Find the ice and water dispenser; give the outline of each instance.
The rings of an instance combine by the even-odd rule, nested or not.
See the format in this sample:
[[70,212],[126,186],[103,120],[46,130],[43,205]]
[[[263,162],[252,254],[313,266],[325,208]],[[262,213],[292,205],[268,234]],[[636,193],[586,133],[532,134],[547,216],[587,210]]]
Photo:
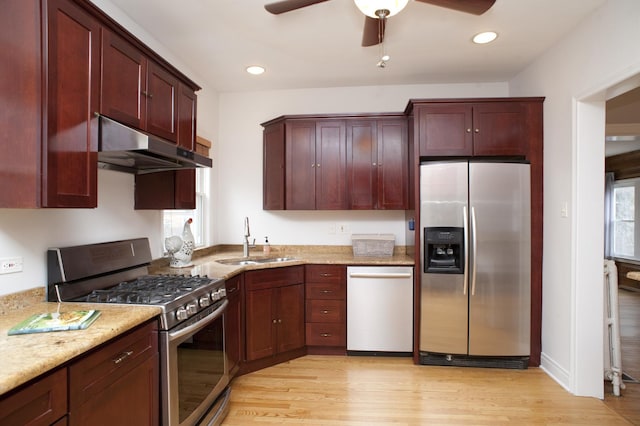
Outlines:
[[464,229],[460,227],[426,227],[424,230],[424,273],[439,273],[460,274],[464,274]]

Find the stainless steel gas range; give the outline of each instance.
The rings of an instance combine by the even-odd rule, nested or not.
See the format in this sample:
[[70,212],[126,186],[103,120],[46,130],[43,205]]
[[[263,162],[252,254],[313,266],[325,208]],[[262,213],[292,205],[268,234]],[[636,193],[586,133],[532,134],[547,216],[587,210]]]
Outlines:
[[47,296],[49,301],[72,301],[98,303],[108,303],[158,306],[162,309],[159,325],[160,371],[162,424],[166,426],[215,425],[220,423],[228,411],[229,389],[229,377],[225,349],[224,320],[227,304],[224,279],[185,275],[149,275],[148,267],[152,259],[148,239],[136,239],[51,249],[47,252],[48,262],[48,287]]

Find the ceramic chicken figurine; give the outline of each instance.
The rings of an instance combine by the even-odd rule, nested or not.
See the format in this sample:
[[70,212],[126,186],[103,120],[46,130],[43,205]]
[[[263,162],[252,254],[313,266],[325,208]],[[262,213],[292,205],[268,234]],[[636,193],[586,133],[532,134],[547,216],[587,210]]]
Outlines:
[[192,266],[191,260],[195,243],[193,235],[190,228],[190,224],[194,221],[190,218],[185,223],[183,229],[182,236],[172,236],[165,239],[165,247],[170,256],[170,267],[175,268],[180,268]]

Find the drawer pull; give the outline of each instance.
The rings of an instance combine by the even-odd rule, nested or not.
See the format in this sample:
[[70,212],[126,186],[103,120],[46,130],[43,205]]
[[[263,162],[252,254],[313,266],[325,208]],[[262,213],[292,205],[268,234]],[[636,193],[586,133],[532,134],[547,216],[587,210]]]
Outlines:
[[329,312],[329,310],[322,310],[321,313],[324,314],[328,314]]
[[112,360],[115,365],[119,364],[134,353],[133,351],[126,351],[122,353],[119,356]]
[[321,273],[320,276],[325,277],[330,277],[334,275],[330,273],[329,273]]
[[229,294],[233,293],[234,292],[239,288],[236,287],[232,287],[228,289],[227,292]]
[[330,337],[333,336],[329,333],[321,333],[320,336],[323,337]]
[[332,290],[328,290],[324,289],[326,290],[321,290],[321,293],[326,294],[332,293]]

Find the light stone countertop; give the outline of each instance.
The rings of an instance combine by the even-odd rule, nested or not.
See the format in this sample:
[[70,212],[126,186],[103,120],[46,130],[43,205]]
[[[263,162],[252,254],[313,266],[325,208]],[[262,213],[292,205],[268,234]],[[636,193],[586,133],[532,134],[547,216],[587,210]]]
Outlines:
[[633,280],[640,281],[640,271],[631,271],[627,273],[626,277]]
[[[160,314],[161,308],[144,306],[74,303],[61,303],[61,311],[76,309],[96,309],[101,311],[101,315],[91,326],[84,330],[29,334],[12,336],[6,335],[9,329],[31,315],[46,312],[56,312],[58,303],[44,302],[44,289],[33,289],[0,297],[0,358],[2,365],[0,372],[0,396],[9,391],[51,370]],[[290,261],[245,265],[227,265],[216,262],[218,260],[242,258],[242,249],[235,246],[196,251],[192,267],[182,268],[169,268],[167,259],[155,260],[149,270],[151,274],[165,273],[191,275],[203,275],[228,279],[244,271],[307,264],[368,265],[386,265],[413,266],[415,261],[402,250],[396,251],[392,257],[354,257],[350,246],[280,246],[272,248],[269,258],[292,257]],[[265,257],[260,246],[251,250],[251,258]]]
[[74,303],[61,303],[60,311],[84,309],[96,309],[101,311],[100,317],[85,330],[63,331],[8,336],[8,329],[34,314],[57,311],[58,303],[38,302],[10,310],[0,315],[0,357],[2,368],[0,368],[0,396],[13,389],[43,374],[92,349],[157,316],[161,313],[161,308],[144,306]]
[[297,265],[314,264],[359,265],[373,266],[380,265],[414,266],[416,260],[405,254],[404,250],[397,250],[392,257],[355,257],[350,246],[282,246],[272,247],[271,253],[267,256],[263,254],[261,246],[250,251],[250,259],[287,257],[294,259],[289,261],[243,265],[228,265],[216,262],[220,260],[233,259],[243,259],[242,250],[233,246],[217,251],[204,250],[194,252],[193,267],[177,268],[170,268],[166,259],[155,262],[150,269],[150,273],[161,274],[207,275],[207,276],[227,279],[244,271]]

